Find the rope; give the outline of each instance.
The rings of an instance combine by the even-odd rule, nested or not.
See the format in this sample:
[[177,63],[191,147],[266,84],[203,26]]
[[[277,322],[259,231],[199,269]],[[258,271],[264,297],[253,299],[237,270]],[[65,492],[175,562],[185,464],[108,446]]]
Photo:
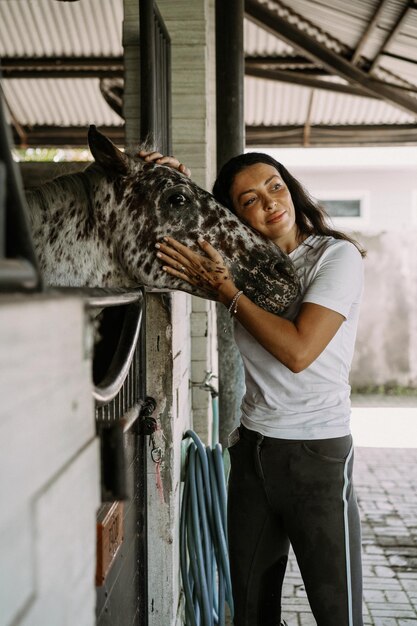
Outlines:
[[221,446],[217,442],[213,448],[205,447],[194,431],[188,430],[184,435],[190,439],[185,465],[185,481],[181,506],[180,525],[180,565],[185,598],[186,626],[224,626],[226,601],[233,616],[233,609],[226,528],[226,505],[227,499],[225,474]]

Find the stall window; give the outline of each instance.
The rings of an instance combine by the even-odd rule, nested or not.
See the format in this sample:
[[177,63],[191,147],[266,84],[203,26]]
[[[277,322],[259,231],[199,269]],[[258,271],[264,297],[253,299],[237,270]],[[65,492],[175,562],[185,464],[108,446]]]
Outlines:
[[369,220],[369,204],[368,191],[353,192],[346,191],[332,192],[323,191],[316,194],[316,198],[325,209],[329,216],[332,223],[335,227],[346,228],[354,230],[359,229],[368,224]]

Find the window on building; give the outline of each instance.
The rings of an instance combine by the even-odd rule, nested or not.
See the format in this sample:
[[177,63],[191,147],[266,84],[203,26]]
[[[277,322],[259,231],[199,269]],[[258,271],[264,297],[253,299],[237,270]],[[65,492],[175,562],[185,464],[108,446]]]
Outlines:
[[347,200],[341,199],[330,199],[322,200],[321,198],[320,202],[324,207],[329,216],[333,218],[358,218],[362,217],[361,208],[361,199],[351,199]]
[[324,208],[329,216],[332,225],[338,228],[355,230],[365,228],[369,225],[370,211],[369,192],[365,190],[349,190],[345,189],[337,190],[326,190],[322,189],[315,192],[315,197]]

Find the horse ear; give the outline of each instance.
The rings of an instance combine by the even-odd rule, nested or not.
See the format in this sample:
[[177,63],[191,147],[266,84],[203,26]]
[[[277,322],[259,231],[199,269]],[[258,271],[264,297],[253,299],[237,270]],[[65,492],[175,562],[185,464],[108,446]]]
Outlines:
[[107,172],[114,174],[127,174],[129,163],[129,157],[115,146],[110,140],[97,130],[95,126],[91,125],[88,132],[88,141],[91,152],[96,162]]

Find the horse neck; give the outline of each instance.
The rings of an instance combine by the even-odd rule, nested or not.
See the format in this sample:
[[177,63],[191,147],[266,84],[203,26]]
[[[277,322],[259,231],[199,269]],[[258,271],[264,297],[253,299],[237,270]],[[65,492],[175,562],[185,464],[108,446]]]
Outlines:
[[114,206],[115,198],[110,184],[99,170],[93,166],[83,172],[61,177],[29,192],[27,196],[34,243],[39,262],[47,284],[62,286],[116,286],[125,282],[123,273],[120,269],[105,235],[108,231],[108,215]]
[[103,175],[91,165],[86,170],[72,174],[59,177],[39,187],[28,190],[26,195],[31,222],[34,227],[40,226],[46,222],[50,222],[52,218],[61,213],[65,215],[66,222],[73,221],[78,224],[80,220],[93,216],[95,207],[98,201],[106,195],[110,186]]

